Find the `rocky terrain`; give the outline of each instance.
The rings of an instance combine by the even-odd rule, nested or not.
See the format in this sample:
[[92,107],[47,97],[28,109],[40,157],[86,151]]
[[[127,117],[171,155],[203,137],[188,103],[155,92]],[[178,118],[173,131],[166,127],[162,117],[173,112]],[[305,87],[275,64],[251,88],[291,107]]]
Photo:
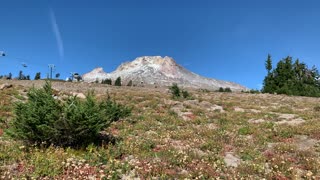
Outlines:
[[[23,178],[54,179],[153,179],[264,179],[320,179],[320,98],[294,97],[282,95],[258,94],[250,94],[237,92],[229,93],[223,93],[200,90],[190,90],[191,97],[184,99],[173,99],[167,88],[133,87],[119,87],[97,84],[62,82],[54,82],[55,96],[59,98],[72,94],[84,98],[88,90],[95,90],[98,99],[103,101],[107,96],[107,92],[116,101],[129,106],[133,108],[132,116],[115,123],[105,131],[117,139],[117,143],[100,146],[90,146],[82,150],[65,149],[57,147],[43,148],[24,147],[21,142],[14,141],[4,136],[0,136],[0,179]],[[44,81],[0,81],[0,117],[7,122],[13,117],[13,103],[19,101],[26,101],[27,90],[32,86],[41,87]],[[1,126],[1,135],[6,126]]]
[[228,87],[235,91],[247,90],[247,88],[238,84],[230,82],[207,78],[201,76],[197,74],[191,72],[186,69],[175,62],[173,58],[169,57],[153,56],[146,56],[142,57],[139,57],[131,62],[127,62],[122,64],[114,71],[110,73],[103,72],[103,68],[97,68],[88,73],[84,74],[83,77],[84,81],[89,82],[100,81],[109,78],[114,82],[117,77],[121,77],[125,84],[132,80],[134,85],[141,86],[147,85],[158,86],[169,86],[173,83],[176,83],[184,87],[201,88],[206,89],[215,90],[221,87],[225,88]]

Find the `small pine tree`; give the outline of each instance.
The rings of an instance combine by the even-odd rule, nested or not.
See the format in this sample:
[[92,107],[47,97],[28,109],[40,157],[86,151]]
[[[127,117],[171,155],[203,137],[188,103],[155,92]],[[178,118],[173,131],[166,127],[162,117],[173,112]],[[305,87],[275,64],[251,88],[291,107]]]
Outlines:
[[269,75],[272,69],[272,63],[271,56],[269,53],[265,64],[266,69],[268,72]]
[[116,80],[114,85],[117,86],[121,86],[121,77],[118,77]]
[[7,79],[11,80],[12,78],[12,73],[10,72]]
[[231,88],[228,87],[224,89],[224,92],[232,92]]
[[172,86],[169,87],[169,89],[174,99],[175,98],[179,98],[181,96],[180,93],[180,89],[176,83],[173,83]]
[[57,79],[60,77],[60,73],[57,73],[55,76],[56,80]]
[[24,76],[22,71],[19,71],[18,81],[19,80],[24,80]]
[[41,79],[41,73],[39,72],[37,72],[34,78],[34,80],[38,80]]
[[132,86],[133,84],[132,80],[130,80],[127,85],[128,86]]
[[112,79],[110,78],[108,79],[106,79],[106,84],[111,85],[112,85]]
[[224,92],[224,88],[222,87],[220,87],[218,91],[219,92]]
[[101,84],[105,84],[112,85],[112,80],[108,78],[106,79],[101,81]]

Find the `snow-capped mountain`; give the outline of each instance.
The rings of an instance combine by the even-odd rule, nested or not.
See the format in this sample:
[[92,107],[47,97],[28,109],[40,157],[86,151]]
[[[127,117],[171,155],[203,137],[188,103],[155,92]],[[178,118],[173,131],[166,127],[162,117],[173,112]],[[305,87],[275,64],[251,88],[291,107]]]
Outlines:
[[83,80],[86,82],[91,82],[100,81],[109,78],[114,82],[117,77],[121,77],[122,81],[125,86],[131,79],[135,85],[146,85],[169,86],[173,83],[177,83],[179,86],[188,87],[208,89],[217,89],[221,87],[225,88],[228,87],[235,91],[247,90],[247,88],[238,84],[230,82],[207,78],[203,77],[199,75],[189,71],[181,66],[175,62],[173,58],[169,57],[153,56],[145,56],[137,58],[131,62],[127,62],[122,64],[114,71],[110,73],[103,72],[103,68],[97,68],[88,73],[83,75]]

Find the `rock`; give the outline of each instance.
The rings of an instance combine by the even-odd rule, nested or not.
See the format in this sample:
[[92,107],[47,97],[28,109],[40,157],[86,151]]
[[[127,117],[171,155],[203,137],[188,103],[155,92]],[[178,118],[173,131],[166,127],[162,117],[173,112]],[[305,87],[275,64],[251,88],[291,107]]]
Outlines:
[[209,125],[208,123],[206,127],[211,130],[217,129],[217,126],[215,124],[211,123],[209,123]]
[[234,156],[233,152],[227,152],[224,158],[224,160],[226,164],[227,167],[237,167],[241,162],[240,158],[239,158],[235,156]]
[[191,112],[182,112],[182,114],[181,115],[184,120],[192,120],[196,118],[196,116]]
[[308,138],[308,136],[304,135],[296,135],[295,138],[296,140],[295,144],[299,150],[304,150],[302,151],[307,150],[313,148],[314,148],[315,145],[320,142],[319,140]]
[[277,118],[282,119],[291,119],[295,118],[295,115],[293,114],[279,114],[279,117]]
[[260,113],[262,111],[254,109],[250,109],[251,112],[256,113]]
[[192,106],[198,106],[199,105],[199,101],[197,100],[186,100],[185,102],[184,100],[184,105],[190,106],[194,107]]
[[263,119],[251,119],[247,122],[256,124],[258,123],[262,123],[266,121]]
[[87,97],[82,93],[80,93],[72,92],[72,95],[82,99],[85,99]]
[[2,90],[7,89],[12,87],[12,84],[5,83],[5,84],[0,85],[0,90]]
[[208,110],[213,111],[219,110],[221,112],[225,112],[222,106],[216,105],[212,105],[214,106],[210,106],[212,107]]
[[275,124],[280,124],[278,125],[286,124],[294,126],[297,125],[301,124],[305,122],[305,120],[301,118],[296,118],[294,119],[287,119],[275,122]]
[[188,175],[189,172],[187,170],[183,169],[182,169],[179,174],[184,175]]
[[176,106],[174,105],[182,104],[178,101],[174,101],[169,99],[164,99],[164,104],[169,105],[171,105]]
[[206,101],[202,101],[199,105],[202,107],[209,109],[211,108],[212,104],[211,103]]
[[234,109],[235,112],[244,112],[246,111],[242,108],[236,107]]

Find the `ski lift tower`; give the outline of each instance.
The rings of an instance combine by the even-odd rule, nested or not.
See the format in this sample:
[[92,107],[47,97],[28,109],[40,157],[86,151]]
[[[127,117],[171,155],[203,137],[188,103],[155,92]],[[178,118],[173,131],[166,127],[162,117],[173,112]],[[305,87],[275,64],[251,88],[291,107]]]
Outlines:
[[50,70],[50,79],[52,79],[52,72],[54,71],[55,65],[53,64],[48,64],[48,66]]

